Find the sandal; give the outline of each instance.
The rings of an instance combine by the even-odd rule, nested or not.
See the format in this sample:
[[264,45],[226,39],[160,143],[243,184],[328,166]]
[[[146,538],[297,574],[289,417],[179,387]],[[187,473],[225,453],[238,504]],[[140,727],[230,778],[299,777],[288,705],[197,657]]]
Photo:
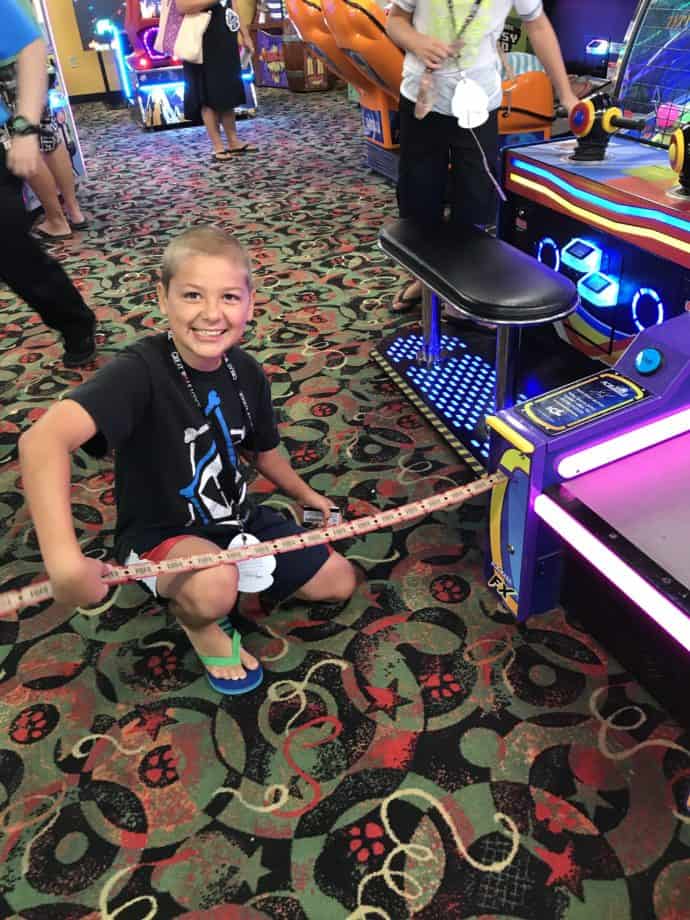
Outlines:
[[[228,621],[224,620],[219,623],[224,632],[231,638],[233,645],[232,656],[209,656],[197,655],[207,670],[206,676],[212,687],[218,692],[225,695],[239,695],[250,692],[255,689],[262,683],[264,675],[262,667],[259,663],[256,669],[250,669],[242,664],[240,653],[242,648],[240,633],[230,625]],[[215,677],[208,671],[208,667],[232,667],[238,665],[244,667],[246,674],[242,679],[231,679]]]
[[422,298],[421,294],[410,297],[405,297],[405,293],[417,282],[408,280],[398,292],[392,305],[393,309],[401,311],[411,309],[416,306],[420,306],[422,302]]
[[257,152],[258,148],[248,142],[234,148],[227,148],[225,152],[232,156],[235,155],[247,153]]
[[72,232],[65,234],[52,234],[47,232],[39,227],[32,229],[32,235],[42,240],[49,241],[61,241],[71,239],[74,237]]
[[232,155],[230,150],[223,150],[222,151],[214,152],[212,156],[212,161],[221,163],[226,162],[230,160]]

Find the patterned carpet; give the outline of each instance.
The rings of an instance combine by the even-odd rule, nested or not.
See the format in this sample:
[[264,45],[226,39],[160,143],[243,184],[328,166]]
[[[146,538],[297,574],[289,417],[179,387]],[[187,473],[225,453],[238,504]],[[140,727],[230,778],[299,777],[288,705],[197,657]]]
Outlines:
[[[0,916],[28,918],[228,918],[232,920],[384,920],[491,917],[536,920],[682,920],[690,917],[690,738],[579,625],[557,612],[516,628],[484,586],[481,551],[485,506],[479,499],[453,514],[440,514],[395,532],[378,532],[340,545],[364,576],[356,594],[342,609],[289,603],[269,612],[250,600],[242,610],[247,645],[263,659],[268,678],[257,693],[234,700],[213,693],[183,634],[137,585],[117,589],[100,610],[72,611],[45,605],[0,623]],[[56,251],[97,312],[107,339],[99,364],[121,345],[159,326],[153,286],[161,252],[170,235],[190,224],[212,222],[235,230],[253,251],[260,294],[249,343],[270,373],[284,440],[300,473],[359,517],[471,479],[471,473],[397,392],[369,356],[377,337],[408,321],[388,307],[401,276],[375,247],[378,227],[394,210],[393,188],[363,168],[358,116],[341,93],[302,97],[263,91],[260,117],[240,125],[240,135],[259,144],[259,154],[212,166],[201,129],[144,135],[124,113],[89,104],[77,113],[91,176],[80,194],[92,227]],[[1,584],[6,588],[28,583],[42,567],[23,503],[16,451],[17,435],[87,374],[62,369],[52,337],[10,293],[1,290],[0,373],[5,411],[0,429]],[[94,556],[108,555],[113,517],[112,467],[76,456],[73,503],[82,546]]]

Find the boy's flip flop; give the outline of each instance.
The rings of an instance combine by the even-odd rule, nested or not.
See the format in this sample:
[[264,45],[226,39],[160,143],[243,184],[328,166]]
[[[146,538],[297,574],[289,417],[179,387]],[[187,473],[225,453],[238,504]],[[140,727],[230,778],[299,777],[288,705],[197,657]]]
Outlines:
[[207,678],[212,687],[219,693],[227,695],[239,695],[250,692],[255,689],[262,683],[264,674],[260,663],[255,669],[249,669],[242,663],[240,654],[242,646],[240,633],[225,621],[218,623],[230,637],[233,644],[232,655],[225,657],[198,655],[204,667],[227,667],[242,666],[246,673],[244,678],[235,680],[224,678],[215,677],[207,670]]

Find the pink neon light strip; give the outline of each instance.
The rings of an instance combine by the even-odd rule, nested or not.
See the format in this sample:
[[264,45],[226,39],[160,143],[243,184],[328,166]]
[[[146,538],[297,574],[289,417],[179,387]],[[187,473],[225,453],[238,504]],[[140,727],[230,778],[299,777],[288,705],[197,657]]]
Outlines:
[[658,591],[584,527],[547,496],[542,494],[537,497],[534,503],[535,513],[590,562],[609,580],[687,650],[690,651],[690,617]]
[[572,478],[675,437],[690,430],[690,407],[654,421],[567,455],[558,461],[557,468],[559,474],[565,478]]

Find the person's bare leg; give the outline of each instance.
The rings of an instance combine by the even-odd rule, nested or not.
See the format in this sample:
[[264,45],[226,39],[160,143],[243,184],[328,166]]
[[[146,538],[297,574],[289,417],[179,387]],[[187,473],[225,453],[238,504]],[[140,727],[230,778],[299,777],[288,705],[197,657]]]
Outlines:
[[356,571],[350,562],[337,552],[332,552],[324,564],[311,579],[302,586],[295,594],[297,598],[308,601],[345,602],[351,597],[357,587],[357,576]]
[[64,143],[60,143],[53,152],[45,154],[45,160],[62,197],[64,209],[71,221],[78,224],[84,222],[84,216],[76,196],[76,187],[73,168],[70,156]]
[[225,150],[219,126],[218,115],[214,110],[208,107],[202,107],[201,111],[202,119],[216,156],[222,156]]
[[227,139],[227,146],[229,150],[233,150],[243,146],[238,137],[236,129],[236,120],[234,110],[221,113],[221,120]]
[[[232,640],[217,623],[233,610],[237,594],[238,573],[235,565],[226,565],[208,569],[185,573],[159,576],[157,586],[159,596],[170,599],[170,611],[177,619],[197,653],[209,657],[230,657],[232,653]],[[246,669],[253,670],[258,667],[258,660],[242,647],[240,666],[209,666],[207,671],[217,678],[232,680],[243,679],[246,675]],[[174,545],[166,557],[170,559],[218,551],[216,545],[197,537],[188,537]]]
[[29,184],[39,199],[44,210],[44,219],[37,227],[47,234],[55,236],[71,233],[70,227],[60,204],[57,187],[52,174],[41,156],[36,173],[32,176]]

